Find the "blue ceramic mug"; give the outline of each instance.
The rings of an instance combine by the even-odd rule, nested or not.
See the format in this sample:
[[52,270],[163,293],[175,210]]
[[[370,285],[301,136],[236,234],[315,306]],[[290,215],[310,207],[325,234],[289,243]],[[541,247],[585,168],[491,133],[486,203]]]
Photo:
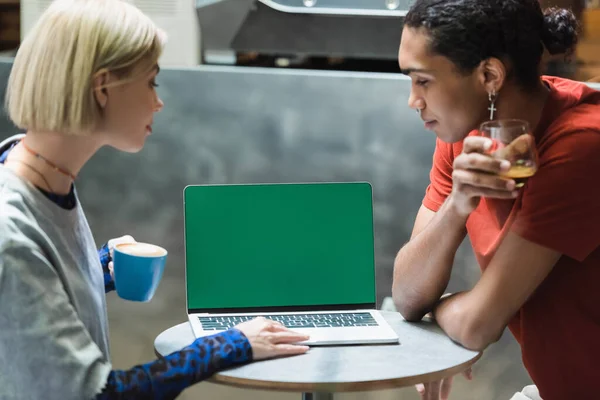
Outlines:
[[162,247],[146,243],[136,243],[127,243],[117,244],[114,248],[113,256],[114,278],[117,294],[122,298],[127,300],[145,302],[151,300],[158,286],[163,274],[168,252]]

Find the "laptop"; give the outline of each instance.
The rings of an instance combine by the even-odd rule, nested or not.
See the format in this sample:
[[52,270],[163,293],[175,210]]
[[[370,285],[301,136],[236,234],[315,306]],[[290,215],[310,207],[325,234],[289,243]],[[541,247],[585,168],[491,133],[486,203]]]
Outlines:
[[184,222],[187,313],[196,338],[228,329],[241,322],[260,316],[280,322],[291,329],[310,335],[310,339],[301,343],[314,346],[323,345],[399,343],[399,337],[376,309],[372,187],[369,183],[360,182],[312,183],[192,185],[184,188]]

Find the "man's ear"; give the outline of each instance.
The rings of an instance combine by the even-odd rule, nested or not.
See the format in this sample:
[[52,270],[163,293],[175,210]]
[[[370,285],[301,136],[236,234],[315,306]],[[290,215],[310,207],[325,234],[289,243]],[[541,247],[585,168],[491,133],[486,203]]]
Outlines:
[[493,57],[482,61],[478,67],[478,80],[485,89],[487,93],[498,93],[503,86],[506,80],[507,72],[506,67],[500,59]]
[[95,76],[93,82],[93,88],[94,96],[98,105],[99,105],[102,110],[106,107],[108,100],[108,91],[106,87],[110,79],[109,72],[107,71],[99,71]]

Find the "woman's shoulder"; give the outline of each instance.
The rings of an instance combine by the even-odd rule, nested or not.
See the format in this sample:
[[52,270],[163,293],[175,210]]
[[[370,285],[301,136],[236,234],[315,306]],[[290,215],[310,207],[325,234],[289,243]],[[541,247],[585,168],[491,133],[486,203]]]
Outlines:
[[11,184],[10,179],[4,167],[0,166],[0,253],[4,251],[8,248],[23,247],[38,247],[43,244],[46,235],[40,226],[36,213],[27,198],[27,194]]

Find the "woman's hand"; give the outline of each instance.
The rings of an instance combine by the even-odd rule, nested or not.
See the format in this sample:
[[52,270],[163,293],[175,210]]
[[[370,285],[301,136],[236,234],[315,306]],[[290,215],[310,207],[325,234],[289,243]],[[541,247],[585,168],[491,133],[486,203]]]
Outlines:
[[[125,235],[118,238],[114,238],[109,240],[108,243],[107,243],[111,259],[113,258],[114,251],[114,247],[119,244],[128,243],[134,243],[138,242],[131,236],[129,235]],[[108,265],[108,268],[112,278],[114,281],[114,265],[112,261],[110,261]]]
[[248,339],[252,348],[253,356],[253,360],[260,360],[280,356],[287,356],[305,353],[309,348],[308,346],[292,344],[304,341],[309,339],[309,336],[290,330],[278,322],[266,319],[262,317],[257,318],[238,324],[235,328],[239,329]]

